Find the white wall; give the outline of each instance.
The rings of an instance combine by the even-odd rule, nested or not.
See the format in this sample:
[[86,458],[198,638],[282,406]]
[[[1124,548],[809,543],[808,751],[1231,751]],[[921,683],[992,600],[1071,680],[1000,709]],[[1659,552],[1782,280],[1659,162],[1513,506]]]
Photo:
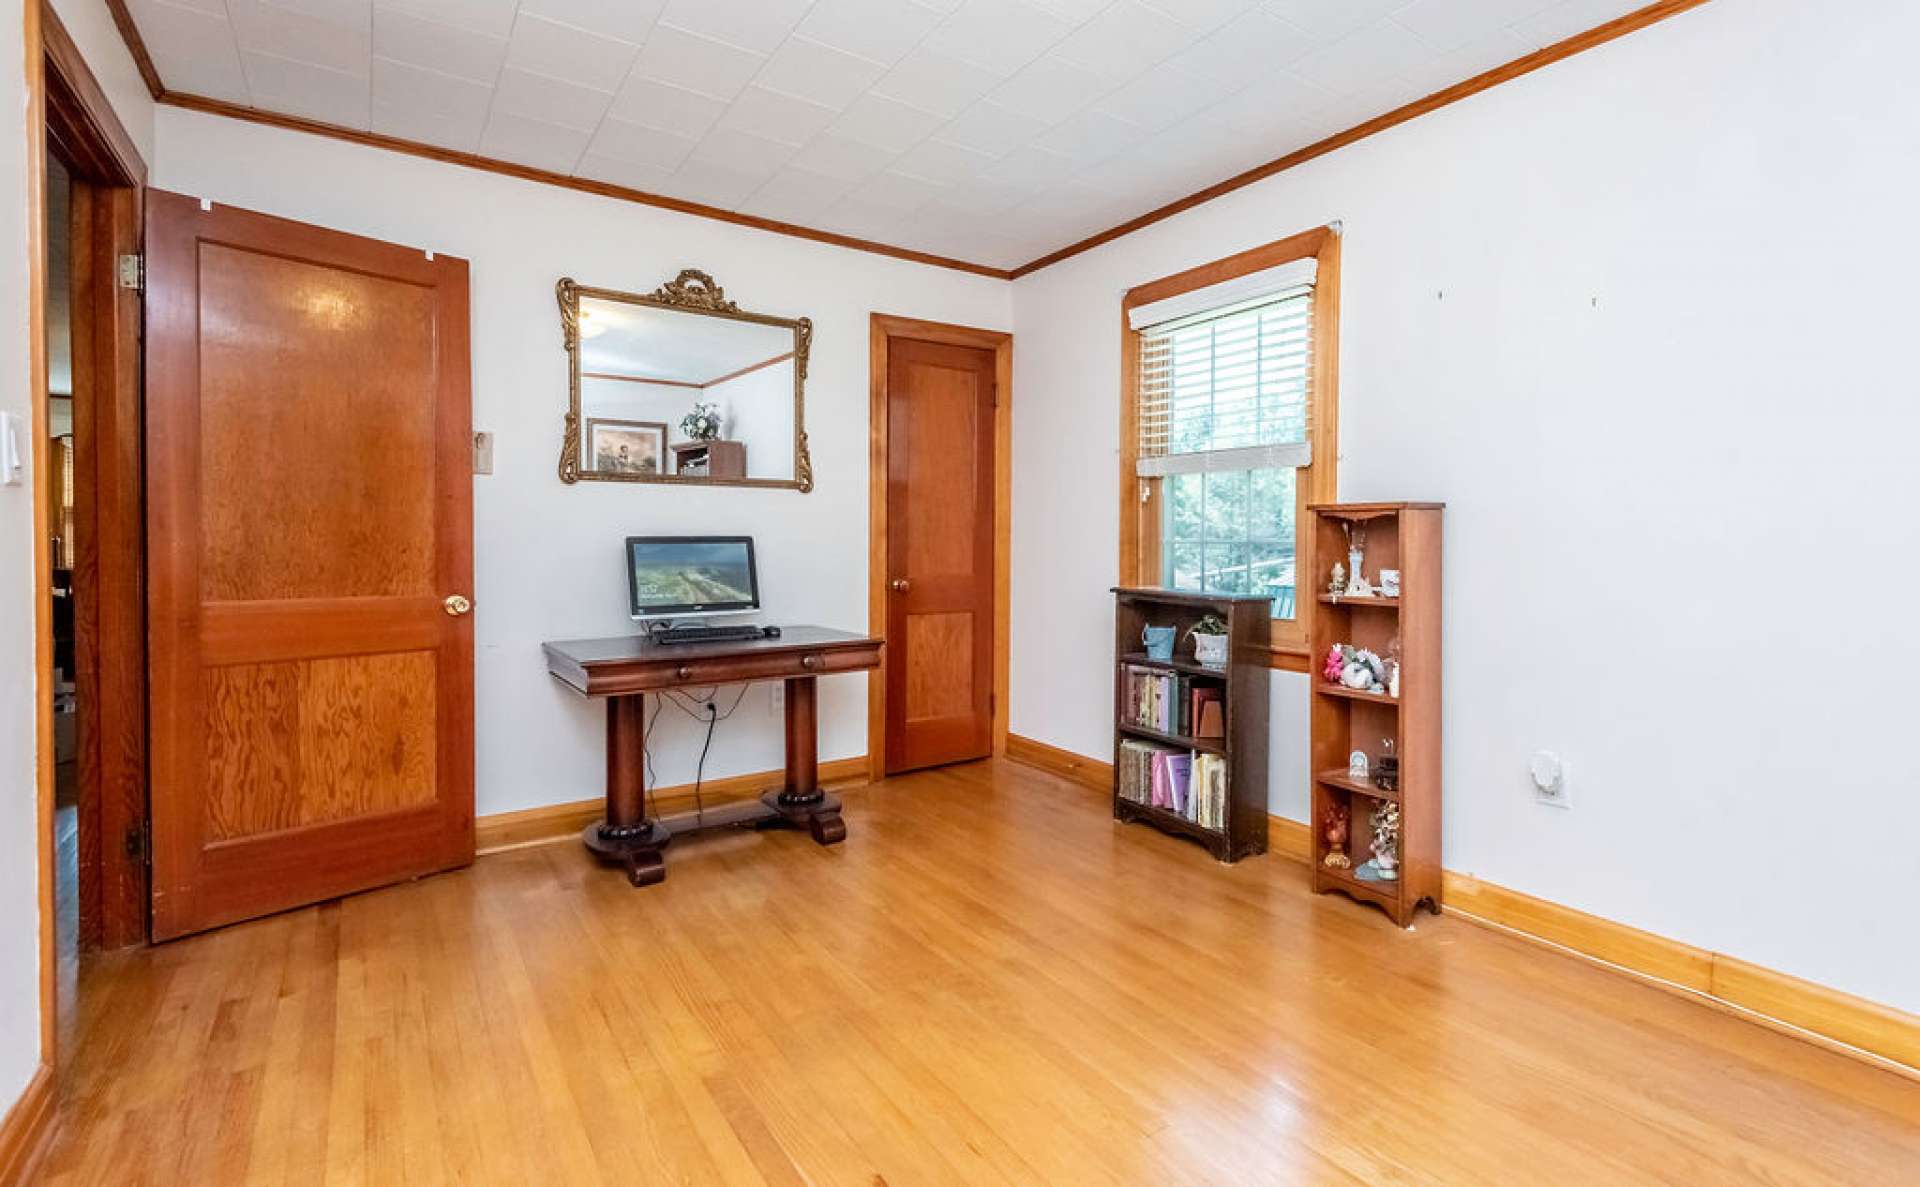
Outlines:
[[[475,480],[478,811],[483,814],[590,797],[604,788],[603,709],[564,690],[545,674],[540,642],[629,632],[620,543],[630,533],[710,532],[755,535],[767,621],[864,629],[866,621],[868,314],[875,311],[1005,329],[1012,297],[1005,283],[783,237],[301,134],[167,108],[158,112],[158,187],[462,257],[471,261],[474,427],[496,433],[495,473]],[[815,319],[815,333],[806,407],[817,485],[813,492],[637,486],[588,482],[564,487],[555,476],[567,382],[552,286],[560,276],[621,290],[650,290],[689,266],[708,271],[747,309]],[[720,728],[705,773],[710,777],[779,767],[782,730],[763,686]],[[846,676],[821,683],[822,759],[865,753],[865,681]],[[654,769],[662,785],[692,779],[699,746],[694,721],[669,708],[661,714]]]
[[793,401],[793,362],[785,362],[718,383],[706,389],[702,398],[720,403],[726,435],[746,445],[747,471],[751,476],[790,479],[794,476]]
[[[1920,954],[1899,906],[1920,898],[1920,780],[1908,758],[1920,633],[1901,592],[1920,585],[1912,510],[1920,500],[1911,442],[1920,430],[1920,385],[1911,361],[1920,187],[1920,4],[1880,0],[1843,6],[1749,0],[1710,5],[1347,148],[1016,283],[1012,729],[1090,756],[1108,754],[1109,586],[1116,576],[1117,304],[1127,287],[1334,219],[1344,222],[1340,495],[1447,501],[1445,864],[1527,892],[1902,1007],[1920,1011]],[[1274,811],[1305,814],[1305,677],[1276,675]],[[1573,763],[1571,812],[1533,803],[1525,767],[1534,748],[1554,748]]]
[[56,13],[90,67],[105,96],[149,167],[154,159],[154,132],[156,107],[104,0],[51,0]]
[[0,361],[0,409],[19,418],[27,474],[19,486],[0,486],[0,668],[8,677],[0,682],[0,1117],[12,1106],[40,1063],[37,810],[34,748],[36,681],[34,674],[33,490],[36,479],[26,451],[31,408],[29,365],[30,296],[25,51],[20,11],[16,5],[10,15],[0,16],[0,164]]

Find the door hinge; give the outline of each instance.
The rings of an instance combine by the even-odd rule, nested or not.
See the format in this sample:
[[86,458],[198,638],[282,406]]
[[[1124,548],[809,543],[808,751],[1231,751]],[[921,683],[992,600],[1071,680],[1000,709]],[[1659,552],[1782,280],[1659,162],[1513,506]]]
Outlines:
[[137,291],[144,291],[144,258],[137,254],[123,254],[118,257],[118,281],[121,288]]
[[151,865],[151,839],[150,822],[142,821],[128,828],[125,838],[125,850],[128,858],[144,867]]

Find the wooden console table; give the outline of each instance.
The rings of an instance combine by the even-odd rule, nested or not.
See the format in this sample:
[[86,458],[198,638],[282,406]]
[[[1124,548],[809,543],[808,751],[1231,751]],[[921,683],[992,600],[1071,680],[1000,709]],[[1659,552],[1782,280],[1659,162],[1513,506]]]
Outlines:
[[[880,665],[882,640],[818,627],[784,627],[780,637],[728,642],[661,644],[644,635],[543,643],[549,672],[579,694],[607,700],[606,816],[584,830],[583,841],[596,855],[623,864],[634,887],[661,882],[666,875],[662,852],[675,835],[726,826],[757,825],[805,826],[819,845],[833,844],[845,838],[840,800],[818,788],[816,680],[821,675],[869,670]],[[672,689],[774,680],[785,679],[785,786],[753,800],[658,818],[647,817],[645,800],[644,695]]]

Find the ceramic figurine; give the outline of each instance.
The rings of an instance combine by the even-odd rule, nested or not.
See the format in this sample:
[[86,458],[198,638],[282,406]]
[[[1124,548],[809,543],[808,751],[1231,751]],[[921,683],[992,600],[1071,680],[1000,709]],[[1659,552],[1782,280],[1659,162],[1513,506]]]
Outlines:
[[1357,749],[1350,754],[1348,773],[1350,778],[1363,783],[1369,779],[1370,769],[1370,762],[1365,752]]
[[1400,805],[1390,802],[1383,802],[1374,809],[1372,820],[1372,846],[1374,855],[1372,862],[1382,880],[1397,880],[1398,857],[1397,853],[1400,831]]
[[1347,585],[1345,566],[1336,561],[1332,568],[1329,586],[1329,593],[1336,597],[1344,593]]
[[1343,590],[1335,591],[1349,596],[1371,596],[1373,591],[1363,574],[1364,551],[1366,535],[1365,524],[1345,523],[1343,527],[1348,541],[1348,565],[1349,577]]
[[1351,862],[1346,852],[1346,847],[1349,834],[1349,819],[1347,809],[1336,804],[1328,810],[1325,825],[1325,839],[1328,850],[1323,859],[1323,865],[1329,868],[1344,869],[1350,868]]
[[1387,694],[1397,700],[1400,695],[1400,686],[1401,666],[1398,660],[1390,661],[1387,674],[1386,687]]
[[1343,675],[1345,663],[1343,648],[1337,643],[1331,646],[1322,669],[1322,673],[1325,680],[1330,683],[1340,683]]
[[1397,790],[1399,760],[1394,751],[1394,740],[1389,737],[1381,740],[1381,756],[1372,766],[1371,779],[1375,787],[1383,791],[1392,792]]
[[1400,594],[1400,585],[1401,575],[1398,569],[1382,569],[1380,573],[1380,581],[1379,592],[1381,596],[1397,598]]
[[1343,593],[1347,596],[1354,597],[1370,597],[1374,595],[1374,589],[1361,572],[1360,565],[1360,554],[1354,552],[1352,574]]

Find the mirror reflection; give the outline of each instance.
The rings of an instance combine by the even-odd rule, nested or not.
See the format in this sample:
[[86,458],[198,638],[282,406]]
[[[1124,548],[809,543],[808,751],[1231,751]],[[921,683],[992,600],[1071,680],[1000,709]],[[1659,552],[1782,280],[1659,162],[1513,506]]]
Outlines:
[[794,323],[775,324],[720,312],[671,308],[582,291],[578,298],[577,415],[580,478],[795,482],[799,399],[796,353],[802,346]]

